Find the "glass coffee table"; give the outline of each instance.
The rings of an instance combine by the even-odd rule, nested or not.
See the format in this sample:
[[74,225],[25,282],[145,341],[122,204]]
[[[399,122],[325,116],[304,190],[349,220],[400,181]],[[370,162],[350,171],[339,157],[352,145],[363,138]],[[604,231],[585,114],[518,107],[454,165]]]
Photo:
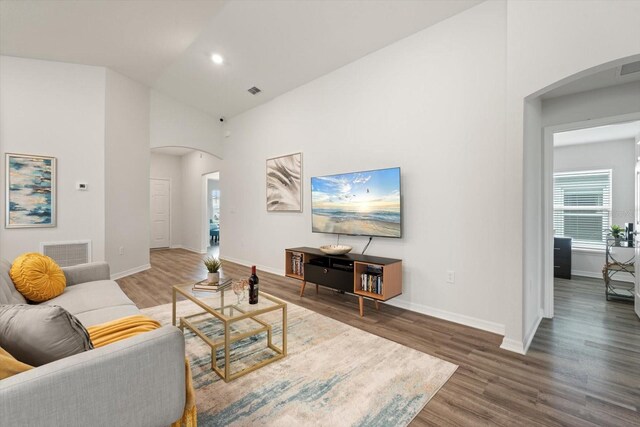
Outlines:
[[[238,302],[239,297],[234,293],[231,285],[219,291],[202,291],[193,289],[193,283],[173,286],[172,322],[182,330],[188,328],[211,348],[211,367],[224,381],[228,382],[276,361],[286,356],[287,352],[287,303],[264,292],[259,292],[259,303],[253,305],[248,303],[248,291],[243,292],[244,298]],[[238,372],[231,372],[231,345],[235,342],[255,336],[267,332],[266,347],[274,352],[272,356],[246,367]],[[211,315],[221,323],[223,334],[221,338],[211,338],[197,325],[212,318],[206,315],[204,320],[192,320],[207,314]],[[282,339],[280,348],[273,344],[273,324],[265,320],[263,314],[281,311]],[[176,318],[176,303],[178,294],[202,308],[204,311]],[[224,369],[218,366],[216,353],[219,348],[224,348]],[[242,321],[249,321],[244,323],[244,330],[234,331],[232,326]]]

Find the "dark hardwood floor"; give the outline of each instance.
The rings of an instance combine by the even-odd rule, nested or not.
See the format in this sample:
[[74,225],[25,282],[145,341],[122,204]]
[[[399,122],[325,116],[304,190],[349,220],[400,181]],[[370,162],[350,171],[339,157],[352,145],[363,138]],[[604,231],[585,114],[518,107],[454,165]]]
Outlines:
[[[308,287],[304,298],[299,297],[299,282],[264,272],[258,272],[262,290],[309,309],[351,325],[459,365],[458,370],[415,419],[411,425],[471,425],[550,425],[597,426],[640,425],[640,321],[635,315],[632,304],[624,302],[605,302],[602,280],[592,279],[556,280],[555,318],[543,320],[527,355],[523,356],[500,349],[501,336],[386,305],[376,311],[371,301],[366,302],[365,317],[359,317],[357,298],[323,288],[317,296],[313,286]],[[171,285],[203,278],[205,271],[201,263],[202,256],[181,249],[151,251],[152,269],[118,280],[121,287],[140,308],[171,302]],[[235,278],[249,276],[249,268],[224,261],[223,268],[225,274]]]

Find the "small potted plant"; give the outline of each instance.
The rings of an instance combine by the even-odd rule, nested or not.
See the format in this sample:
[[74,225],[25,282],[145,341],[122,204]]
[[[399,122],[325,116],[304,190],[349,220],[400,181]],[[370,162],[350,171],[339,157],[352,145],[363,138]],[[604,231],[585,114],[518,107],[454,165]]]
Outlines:
[[219,280],[219,270],[221,266],[220,260],[214,257],[206,257],[203,262],[208,272],[207,277],[207,281],[211,283],[218,282]]
[[618,246],[620,245],[621,236],[623,232],[623,228],[618,225],[612,225],[609,231],[610,231],[611,236],[615,239],[615,245]]

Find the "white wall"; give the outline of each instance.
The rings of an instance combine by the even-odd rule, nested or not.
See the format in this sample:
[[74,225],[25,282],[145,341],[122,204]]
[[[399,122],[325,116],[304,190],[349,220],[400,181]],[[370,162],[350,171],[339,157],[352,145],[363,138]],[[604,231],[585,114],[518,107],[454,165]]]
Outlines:
[[222,127],[219,120],[195,108],[186,105],[154,90],[151,90],[150,107],[150,147],[155,148],[171,146],[186,147],[212,154],[222,158]]
[[119,277],[150,268],[149,257],[149,146],[149,88],[110,70],[106,71],[105,151],[104,158],[106,175],[105,184],[105,256],[110,265],[112,277]]
[[[229,120],[222,177],[222,257],[282,273],[285,247],[336,243],[336,236],[311,233],[309,177],[344,172],[398,166],[402,167],[403,215],[403,239],[375,238],[367,253],[403,259],[403,294],[390,303],[498,332],[504,334],[502,260],[505,249],[499,236],[505,233],[502,217],[503,148],[504,144],[505,14],[504,3],[490,1],[374,53],[254,109]],[[268,157],[303,151],[303,213],[267,213],[265,197],[265,161]],[[354,252],[360,252],[367,239],[354,237],[340,240],[354,246]],[[456,284],[446,284],[446,270],[455,270]]]
[[[545,1],[511,1],[506,2],[507,20],[507,62],[506,133],[504,156],[505,177],[504,186],[506,218],[503,227],[523,237],[523,243],[505,254],[503,274],[507,292],[503,296],[511,303],[507,305],[505,321],[507,328],[503,347],[520,352],[524,351],[539,318],[525,319],[523,312],[539,312],[539,298],[528,298],[542,291],[542,282],[525,273],[540,263],[541,253],[525,253],[524,249],[529,243],[524,237],[525,224],[541,224],[538,211],[524,210],[525,200],[529,199],[530,203],[544,203],[535,192],[529,192],[524,184],[524,164],[530,162],[532,171],[538,159],[527,155],[525,148],[528,144],[542,145],[542,134],[524,132],[524,99],[541,93],[583,75],[621,64],[623,60],[640,60],[640,27],[637,23],[640,12],[640,1],[599,1],[579,2],[569,0]],[[541,170],[539,175],[527,178],[542,180]],[[529,283],[537,288],[533,291],[528,290]]]
[[640,81],[639,81],[568,95],[542,100],[542,126],[550,126],[586,121],[601,118],[617,116],[631,113],[640,112]]
[[181,198],[183,207],[182,244],[185,249],[200,253],[206,253],[208,242],[208,225],[206,199],[206,179],[203,175],[221,170],[223,162],[219,159],[206,153],[195,151],[181,157],[182,181],[182,187]]
[[168,179],[170,182],[170,244],[172,248],[180,248],[183,244],[183,239],[182,234],[183,224],[182,181],[182,170],[181,157],[179,156],[156,153],[152,151],[150,161],[150,177],[155,178]]
[[[566,172],[586,170],[612,169],[612,223],[624,227],[625,222],[634,222],[634,208],[635,204],[634,191],[635,161],[635,143],[633,139],[557,147],[554,150],[554,172]],[[572,274],[582,276],[601,278],[605,255],[604,250],[600,251],[574,249],[572,256]]]
[[[310,234],[308,177],[331,173],[390,166],[402,166],[405,238],[398,240],[375,239],[369,253],[404,259],[404,294],[394,304],[506,334],[503,347],[523,353],[539,319],[541,299],[540,251],[525,252],[525,223],[530,234],[542,226],[540,208],[525,212],[525,197],[529,206],[540,204],[540,184],[525,185],[524,177],[541,182],[541,104],[532,98],[526,110],[524,99],[563,79],[596,66],[640,53],[640,27],[636,25],[640,10],[640,2],[488,1],[320,78],[228,121],[222,187],[225,197],[222,209],[224,232],[234,237],[223,241],[224,257],[282,272],[282,251],[288,246],[334,242],[334,237]],[[304,213],[267,214],[264,205],[264,162],[267,157],[299,151],[304,152]],[[456,284],[446,285],[446,270],[456,270]],[[346,240],[360,251],[365,239],[351,238]],[[462,228],[465,241],[452,237]],[[538,125],[525,128],[525,116]],[[525,152],[525,144],[536,144]]]
[[[524,295],[530,303],[523,305],[523,312],[524,324],[529,326],[524,336],[529,338],[534,333],[537,326],[542,317],[541,313],[543,292],[538,284],[542,282],[543,259],[535,255],[542,253],[543,235],[541,231],[543,226],[542,220],[543,204],[538,202],[542,197],[543,185],[540,173],[543,162],[543,145],[529,144],[524,147],[525,155],[531,160],[523,165],[524,183],[524,191],[533,196],[524,200],[524,212],[535,213],[532,221],[525,221],[523,225],[524,240],[526,244],[523,248],[524,258],[532,258],[534,262],[524,263]],[[540,100],[536,98],[524,103],[524,134],[531,139],[540,139],[541,131],[542,108]]]
[[[39,242],[80,240],[87,239],[92,241],[93,260],[105,260],[105,180],[104,153],[105,131],[105,68],[0,56],[0,127],[2,194],[5,190],[4,153],[10,152],[53,156],[57,158],[57,228],[16,229],[0,229],[0,255],[10,261],[23,252],[39,251]],[[88,182],[88,191],[76,191],[75,186],[78,181]],[[0,221],[4,224],[4,196],[0,215]]]

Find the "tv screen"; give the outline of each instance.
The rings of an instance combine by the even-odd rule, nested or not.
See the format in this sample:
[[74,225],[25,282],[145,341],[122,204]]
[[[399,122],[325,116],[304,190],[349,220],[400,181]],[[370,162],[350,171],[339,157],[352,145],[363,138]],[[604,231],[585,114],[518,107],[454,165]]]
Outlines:
[[312,232],[401,238],[401,191],[400,168],[383,169],[317,177],[311,178],[312,200]]

